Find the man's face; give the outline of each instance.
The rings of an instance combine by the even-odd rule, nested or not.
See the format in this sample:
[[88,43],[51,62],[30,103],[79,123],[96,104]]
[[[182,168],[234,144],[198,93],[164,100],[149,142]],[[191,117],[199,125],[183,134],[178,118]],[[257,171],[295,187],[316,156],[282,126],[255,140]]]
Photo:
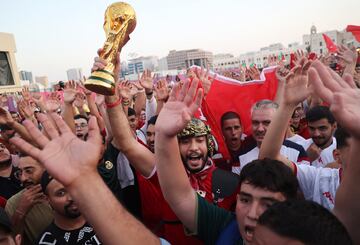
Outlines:
[[146,120],[146,115],[145,110],[141,110],[140,117],[141,120],[144,121]]
[[133,132],[136,132],[136,128],[138,123],[137,117],[134,115],[130,116],[128,116],[128,120],[130,125],[130,129],[131,128]]
[[222,133],[225,139],[226,144],[229,149],[234,151],[239,149],[241,144],[242,127],[241,126],[240,121],[237,117],[232,119],[228,119],[223,121]]
[[19,170],[16,173],[17,178],[19,179],[24,187],[27,187],[38,184],[40,183],[41,177],[44,171],[44,170],[38,162],[34,159],[30,157],[21,157],[19,161],[19,167],[18,165]]
[[336,128],[336,124],[330,124],[328,120],[324,118],[317,121],[312,122],[308,122],[308,127],[310,136],[316,145],[321,148],[323,147],[325,148],[331,144],[333,134]]
[[258,225],[255,230],[255,233],[253,241],[251,244],[254,245],[304,245],[304,243],[294,239],[281,236],[275,233],[268,228],[264,226],[260,225]]
[[200,136],[196,137],[187,137],[179,139],[179,148],[182,160],[187,169],[191,172],[195,173],[200,171],[204,168],[205,164],[206,164],[208,151],[207,146],[207,141],[206,136]]
[[153,124],[149,124],[147,130],[146,136],[147,144],[150,150],[154,153],[154,148],[155,132],[155,125]]
[[86,135],[88,134],[88,123],[86,119],[82,118],[79,118],[75,120],[75,128],[76,136],[81,139],[84,140]]
[[251,117],[252,121],[252,133],[253,137],[259,146],[260,146],[263,140],[266,133],[267,129],[271,122],[272,117],[275,112],[275,110],[271,108],[267,108],[263,109],[254,110]]
[[264,211],[276,202],[286,200],[285,196],[279,192],[273,192],[262,188],[258,188],[246,182],[241,183],[240,192],[237,197],[236,216],[240,232],[242,237],[245,241],[247,245],[252,242],[256,225],[259,218]]
[[74,219],[80,216],[81,214],[77,206],[74,202],[73,200],[62,184],[54,179],[52,180],[51,180],[46,189],[46,193],[50,204],[56,213],[62,216],[67,218]]
[[0,143],[0,166],[4,163],[8,163],[11,158],[11,155],[9,151],[4,144]]

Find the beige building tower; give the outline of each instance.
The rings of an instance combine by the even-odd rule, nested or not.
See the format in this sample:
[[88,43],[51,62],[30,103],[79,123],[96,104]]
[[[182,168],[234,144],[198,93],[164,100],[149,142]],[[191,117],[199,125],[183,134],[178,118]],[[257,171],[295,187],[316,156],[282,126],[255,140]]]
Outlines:
[[19,91],[21,90],[20,80],[16,62],[15,57],[16,48],[14,36],[9,33],[4,33],[0,32],[0,93],[8,92],[7,93]]

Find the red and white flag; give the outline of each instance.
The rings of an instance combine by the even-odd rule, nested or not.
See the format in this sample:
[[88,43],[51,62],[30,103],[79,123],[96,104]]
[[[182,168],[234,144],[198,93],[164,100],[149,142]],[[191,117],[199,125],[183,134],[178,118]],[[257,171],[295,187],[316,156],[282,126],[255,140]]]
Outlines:
[[241,82],[218,74],[212,84],[210,90],[204,99],[201,108],[203,116],[205,116],[207,123],[211,128],[213,134],[217,141],[219,150],[225,158],[229,158],[229,154],[226,147],[221,131],[221,125],[220,118],[225,112],[232,111],[237,112],[240,116],[244,132],[247,135],[251,134],[251,124],[250,111],[253,104],[258,101],[264,99],[268,99],[273,100],[276,94],[278,82],[275,73],[275,66],[263,69],[259,80],[245,82]]

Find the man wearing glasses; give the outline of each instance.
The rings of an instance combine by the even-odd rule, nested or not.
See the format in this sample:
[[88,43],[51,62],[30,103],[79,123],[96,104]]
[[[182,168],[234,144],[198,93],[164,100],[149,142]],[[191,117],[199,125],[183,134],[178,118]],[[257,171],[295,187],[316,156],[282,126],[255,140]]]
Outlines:
[[20,158],[18,169],[15,173],[15,175],[20,181],[24,189],[13,196],[7,201],[5,209],[11,220],[15,231],[23,236],[24,244],[33,244],[41,233],[53,220],[53,213],[41,189],[40,182],[44,169],[36,160],[28,156],[24,156]]

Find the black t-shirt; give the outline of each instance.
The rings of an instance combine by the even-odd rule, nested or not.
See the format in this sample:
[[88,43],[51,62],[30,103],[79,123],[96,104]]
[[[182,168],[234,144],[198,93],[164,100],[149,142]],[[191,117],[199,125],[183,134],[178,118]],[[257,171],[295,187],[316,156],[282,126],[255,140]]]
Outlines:
[[122,194],[121,187],[119,181],[117,177],[117,157],[120,151],[116,148],[110,143],[109,143],[103,155],[103,158],[98,166],[98,171],[102,178],[106,184],[116,197],[120,200],[122,199]]
[[3,198],[8,199],[21,190],[22,190],[21,183],[14,175],[14,173],[19,169],[15,167],[12,167],[12,171],[9,177],[1,177],[0,175],[0,196],[5,197]]
[[72,244],[97,245],[102,244],[98,237],[96,235],[92,227],[86,223],[80,228],[75,230],[69,230],[69,231],[61,229],[53,223],[51,223],[40,236],[36,244],[43,245],[68,245]]

